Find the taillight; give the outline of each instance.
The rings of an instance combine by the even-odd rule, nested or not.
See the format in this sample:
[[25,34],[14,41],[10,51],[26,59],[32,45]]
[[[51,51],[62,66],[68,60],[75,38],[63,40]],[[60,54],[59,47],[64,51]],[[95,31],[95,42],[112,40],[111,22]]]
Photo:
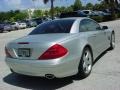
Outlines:
[[68,50],[62,46],[58,44],[55,44],[55,45],[51,47],[41,55],[38,59],[41,60],[45,60],[54,59],[62,57],[67,54]]
[[7,48],[5,46],[5,51],[6,57],[12,58],[12,57]]

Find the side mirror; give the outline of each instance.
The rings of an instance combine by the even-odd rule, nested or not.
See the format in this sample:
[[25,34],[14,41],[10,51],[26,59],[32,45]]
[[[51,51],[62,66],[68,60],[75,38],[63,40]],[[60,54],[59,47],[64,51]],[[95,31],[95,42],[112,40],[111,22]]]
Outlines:
[[102,26],[102,28],[103,30],[108,29],[108,26]]

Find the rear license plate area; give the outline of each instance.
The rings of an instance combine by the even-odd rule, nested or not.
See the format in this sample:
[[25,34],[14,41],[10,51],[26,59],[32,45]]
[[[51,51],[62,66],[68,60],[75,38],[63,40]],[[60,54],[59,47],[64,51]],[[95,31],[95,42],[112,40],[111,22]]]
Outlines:
[[18,56],[21,57],[30,57],[31,55],[31,50],[28,48],[19,48],[17,54],[18,52]]

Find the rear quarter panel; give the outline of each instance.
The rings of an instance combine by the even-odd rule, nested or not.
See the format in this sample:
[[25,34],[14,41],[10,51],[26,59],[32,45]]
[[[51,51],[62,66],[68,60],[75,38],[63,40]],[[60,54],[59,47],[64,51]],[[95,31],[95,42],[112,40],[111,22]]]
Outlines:
[[85,35],[81,35],[78,33],[73,35],[72,36],[65,40],[59,43],[62,45],[66,48],[68,49],[68,54],[65,59],[66,62],[66,60],[69,61],[74,60],[75,62],[75,66],[73,67],[78,68],[79,64],[82,54],[82,52],[86,44],[88,43],[85,37]]

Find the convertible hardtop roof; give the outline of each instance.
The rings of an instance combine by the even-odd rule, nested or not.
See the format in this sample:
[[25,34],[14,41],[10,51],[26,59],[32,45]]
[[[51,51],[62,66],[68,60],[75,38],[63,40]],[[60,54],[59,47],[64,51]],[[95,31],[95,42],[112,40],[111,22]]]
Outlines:
[[70,17],[66,18],[61,18],[56,20],[80,20],[85,19],[89,19],[91,18],[83,17]]

